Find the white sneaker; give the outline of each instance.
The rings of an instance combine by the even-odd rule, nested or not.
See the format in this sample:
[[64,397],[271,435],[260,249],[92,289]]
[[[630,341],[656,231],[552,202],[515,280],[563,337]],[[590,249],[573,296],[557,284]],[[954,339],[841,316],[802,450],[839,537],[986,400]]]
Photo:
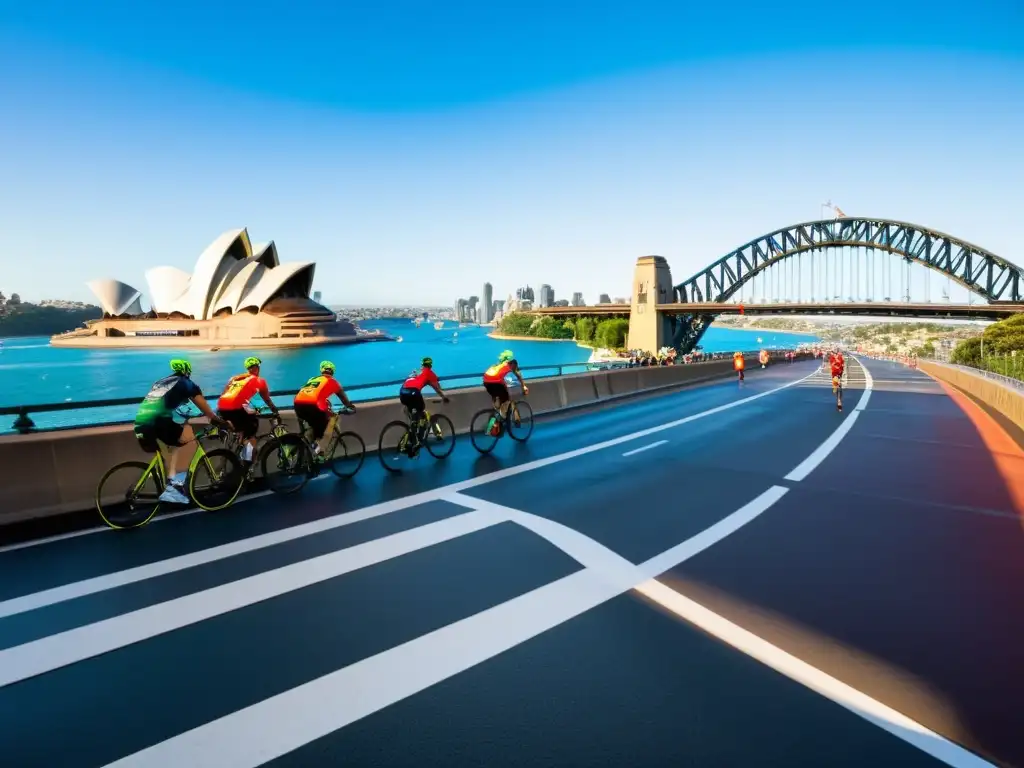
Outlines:
[[169,484],[160,496],[158,501],[184,505],[191,503],[186,495],[172,484]]

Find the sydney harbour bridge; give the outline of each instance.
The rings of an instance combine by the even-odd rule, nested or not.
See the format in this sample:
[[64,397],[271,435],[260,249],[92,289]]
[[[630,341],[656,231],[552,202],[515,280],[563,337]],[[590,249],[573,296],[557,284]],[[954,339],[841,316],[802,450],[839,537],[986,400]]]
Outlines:
[[[682,282],[673,283],[667,261],[662,256],[642,256],[637,263],[630,304],[608,304],[591,307],[564,307],[537,309],[537,314],[563,316],[622,316],[630,318],[630,346],[647,349],[670,345],[684,352],[692,351],[716,316],[724,314],[818,314],[917,317],[998,319],[1024,311],[1024,268],[981,247],[945,233],[916,224],[877,218],[844,217],[801,223],[773,231],[745,243]],[[954,292],[967,300],[951,301]]]

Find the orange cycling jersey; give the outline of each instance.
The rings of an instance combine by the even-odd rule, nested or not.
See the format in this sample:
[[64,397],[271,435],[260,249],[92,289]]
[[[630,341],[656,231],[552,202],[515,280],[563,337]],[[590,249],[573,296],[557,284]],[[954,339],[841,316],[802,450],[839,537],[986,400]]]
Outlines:
[[505,378],[513,369],[512,361],[507,361],[490,367],[484,374],[483,379],[484,383],[504,383]]
[[267,392],[267,385],[265,379],[246,373],[232,377],[218,401],[218,410],[241,410],[257,392],[264,396]]
[[294,401],[294,405],[314,405],[324,412],[330,410],[328,399],[333,395],[337,395],[342,391],[342,387],[335,378],[321,375],[310,379],[296,395]]

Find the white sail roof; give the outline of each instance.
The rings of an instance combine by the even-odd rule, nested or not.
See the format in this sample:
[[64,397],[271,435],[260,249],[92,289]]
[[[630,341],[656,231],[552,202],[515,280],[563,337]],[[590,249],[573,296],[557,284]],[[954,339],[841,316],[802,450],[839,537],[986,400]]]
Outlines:
[[86,284],[99,301],[101,307],[106,314],[117,316],[128,314],[142,314],[141,299],[141,292],[129,285],[120,281],[112,279],[96,279]]
[[[146,271],[146,277],[153,309],[161,314],[178,313],[198,319],[209,319],[226,308],[232,312],[252,308],[260,311],[290,280],[289,293],[297,291],[309,299],[315,264],[308,262],[280,263],[277,248],[273,241],[253,247],[245,228],[226,231],[210,244],[199,257],[191,274],[175,267],[161,266]],[[107,314],[141,313],[140,292],[116,280],[97,280],[89,284]]]

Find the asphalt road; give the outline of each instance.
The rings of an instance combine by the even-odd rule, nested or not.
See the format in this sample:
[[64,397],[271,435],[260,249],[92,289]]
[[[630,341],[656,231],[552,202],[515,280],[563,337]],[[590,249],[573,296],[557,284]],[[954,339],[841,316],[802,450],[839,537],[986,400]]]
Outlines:
[[386,476],[371,456],[355,481],[317,480],[296,497],[255,498],[223,512],[163,518],[136,533],[92,532],[0,551],[0,765],[16,767],[246,768],[250,766],[857,766],[1024,765],[1021,692],[1024,681],[1024,453],[981,408],[912,370],[871,360],[851,365],[844,414],[836,413],[827,379],[810,363],[776,364],[749,377],[540,422],[526,446],[504,441],[491,457],[478,457],[466,441],[443,463],[424,455],[401,476]]

